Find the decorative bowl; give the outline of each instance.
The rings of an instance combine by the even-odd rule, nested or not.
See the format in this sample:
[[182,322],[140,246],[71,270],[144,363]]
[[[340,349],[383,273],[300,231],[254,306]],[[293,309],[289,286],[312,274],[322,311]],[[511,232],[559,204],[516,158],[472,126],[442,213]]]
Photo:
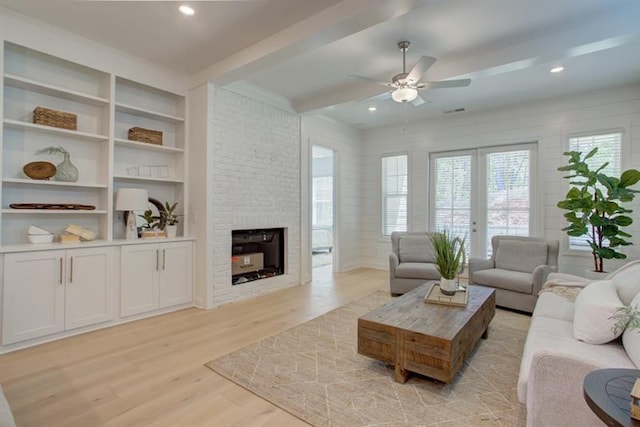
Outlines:
[[55,236],[52,234],[29,234],[28,237],[29,241],[33,244],[43,244],[52,243],[54,239]]

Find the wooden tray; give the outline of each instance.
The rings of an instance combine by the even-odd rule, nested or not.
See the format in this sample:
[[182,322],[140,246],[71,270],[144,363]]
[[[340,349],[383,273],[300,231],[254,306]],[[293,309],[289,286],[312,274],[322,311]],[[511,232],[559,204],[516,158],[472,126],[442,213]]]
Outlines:
[[73,204],[60,204],[38,203],[16,203],[8,205],[13,209],[32,209],[55,210],[95,210],[95,206],[91,205]]
[[467,296],[468,292],[465,290],[459,290],[452,296],[444,295],[440,290],[439,282],[435,282],[432,286],[428,291],[424,299],[424,303],[432,303],[452,306],[465,307],[467,306]]

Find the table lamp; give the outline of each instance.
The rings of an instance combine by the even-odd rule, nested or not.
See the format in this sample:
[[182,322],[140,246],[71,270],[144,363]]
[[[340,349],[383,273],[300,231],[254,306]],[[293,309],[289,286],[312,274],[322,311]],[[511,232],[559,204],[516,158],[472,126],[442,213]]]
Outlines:
[[148,191],[145,189],[131,188],[122,188],[117,191],[116,204],[115,209],[121,211],[129,211],[126,224],[126,240],[134,240],[138,238],[135,213],[132,211],[144,211],[149,208],[148,195]]

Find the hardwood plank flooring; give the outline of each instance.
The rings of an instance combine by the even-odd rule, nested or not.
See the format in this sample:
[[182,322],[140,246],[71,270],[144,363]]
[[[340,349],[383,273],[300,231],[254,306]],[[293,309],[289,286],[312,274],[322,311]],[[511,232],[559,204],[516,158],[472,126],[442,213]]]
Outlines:
[[19,426],[262,426],[266,427],[305,426],[305,423],[204,367],[204,363],[306,321],[379,289],[388,290],[388,272],[364,268],[333,275],[328,266],[315,269],[313,283],[283,290],[242,302],[226,305],[209,311],[189,309],[81,335],[0,356],[0,380]]

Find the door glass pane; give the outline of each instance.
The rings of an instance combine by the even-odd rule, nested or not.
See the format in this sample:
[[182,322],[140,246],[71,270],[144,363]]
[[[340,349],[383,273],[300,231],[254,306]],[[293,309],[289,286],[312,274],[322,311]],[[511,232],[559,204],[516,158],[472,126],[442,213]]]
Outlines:
[[530,181],[530,151],[526,150],[488,153],[486,161],[487,169],[487,253],[491,254],[491,238],[495,235],[518,235],[525,236],[529,235]]
[[433,165],[434,171],[433,189],[435,193],[434,231],[450,230],[453,234],[467,239],[466,248],[468,254],[471,247],[471,167],[472,158],[471,154],[446,157],[436,157]]

